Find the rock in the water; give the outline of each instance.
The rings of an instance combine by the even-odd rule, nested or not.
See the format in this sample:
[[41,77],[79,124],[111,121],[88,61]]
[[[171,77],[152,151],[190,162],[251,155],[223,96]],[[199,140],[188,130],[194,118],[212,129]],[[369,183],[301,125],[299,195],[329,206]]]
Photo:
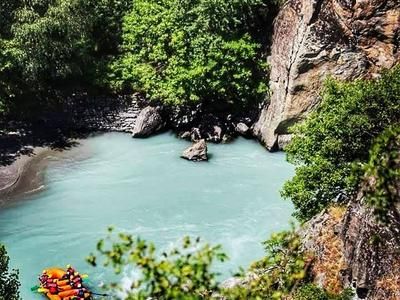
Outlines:
[[191,141],[196,142],[200,140],[201,138],[201,134],[199,128],[192,128],[190,137],[191,139]]
[[240,133],[239,134],[244,136],[248,135],[249,132],[249,128],[245,123],[241,122],[237,124],[235,130],[236,128],[236,132]]
[[222,141],[220,142],[225,143],[230,143],[233,139],[233,137],[229,134],[224,134],[222,138]]
[[208,160],[207,151],[207,146],[206,142],[203,138],[202,140],[198,141],[188,148],[182,153],[181,157],[192,161],[206,161]]
[[213,132],[208,133],[208,135],[207,140],[212,142],[219,143],[222,139],[222,128],[220,126],[214,125],[212,131]]
[[163,121],[158,109],[154,107],[148,106],[141,111],[138,116],[132,133],[132,137],[146,137],[160,130],[163,126]]
[[279,135],[287,134],[289,127],[305,117],[319,101],[319,94],[324,80],[330,75],[336,78],[346,80],[368,77],[376,77],[383,68],[390,68],[400,62],[400,49],[399,45],[400,31],[400,0],[288,0],[281,10],[275,21],[270,61],[271,70],[270,83],[272,94],[269,106],[263,109],[258,121],[254,127],[254,134],[271,150],[278,148],[277,141]]
[[178,134],[178,136],[182,139],[190,139],[191,135],[192,134],[188,131],[185,131]]

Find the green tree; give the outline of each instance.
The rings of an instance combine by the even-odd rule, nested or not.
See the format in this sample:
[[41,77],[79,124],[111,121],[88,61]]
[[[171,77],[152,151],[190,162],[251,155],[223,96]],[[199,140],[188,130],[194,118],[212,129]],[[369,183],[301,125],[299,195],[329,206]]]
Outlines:
[[18,278],[18,272],[14,270],[9,271],[9,258],[5,249],[4,245],[0,245],[0,300],[20,300],[19,294],[19,290],[20,284]]
[[240,105],[263,100],[267,90],[266,83],[266,65],[260,51],[261,46],[251,34],[257,11],[262,7],[269,7],[260,0],[240,0],[231,1],[217,0],[165,0],[159,1],[139,0],[134,2],[132,10],[124,17],[122,55],[110,66],[109,84],[117,90],[128,88],[145,93],[151,99],[176,104],[206,101],[215,103]]
[[45,106],[51,105],[63,100],[63,93],[77,87],[90,87],[99,82],[98,77],[104,76],[103,70],[107,60],[118,51],[118,45],[121,40],[122,17],[129,8],[133,1],[127,0],[50,0],[39,1],[33,0],[25,1],[5,0],[0,3],[0,45],[0,108],[13,112],[24,111],[35,111],[40,114]]
[[400,117],[400,65],[392,70],[384,72],[381,78],[376,80],[359,80],[352,82],[340,82],[330,79],[325,85],[320,106],[312,113],[305,122],[294,127],[294,139],[286,149],[289,162],[297,165],[295,175],[292,179],[285,183],[282,193],[283,197],[291,199],[297,209],[296,216],[303,220],[310,218],[336,199],[345,198],[355,192],[362,178],[363,173],[362,164],[367,162],[369,158],[369,151],[375,139],[387,127],[398,122]]

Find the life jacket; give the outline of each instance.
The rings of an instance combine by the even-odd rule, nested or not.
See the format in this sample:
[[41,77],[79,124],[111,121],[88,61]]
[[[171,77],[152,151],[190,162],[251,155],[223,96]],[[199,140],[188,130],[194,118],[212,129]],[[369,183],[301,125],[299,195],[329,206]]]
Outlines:
[[53,286],[49,288],[49,293],[55,295],[53,294],[58,294],[58,290],[57,286]]

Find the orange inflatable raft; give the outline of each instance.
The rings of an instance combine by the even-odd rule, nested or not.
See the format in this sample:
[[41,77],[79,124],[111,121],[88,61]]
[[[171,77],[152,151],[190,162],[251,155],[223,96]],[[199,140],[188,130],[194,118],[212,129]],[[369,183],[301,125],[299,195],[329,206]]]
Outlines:
[[84,287],[82,283],[83,279],[89,277],[86,275],[81,275],[72,268],[68,266],[66,271],[60,268],[49,268],[43,271],[42,275],[39,278],[40,282],[40,286],[37,290],[37,292],[45,294],[50,300],[81,300],[92,299],[90,291]]

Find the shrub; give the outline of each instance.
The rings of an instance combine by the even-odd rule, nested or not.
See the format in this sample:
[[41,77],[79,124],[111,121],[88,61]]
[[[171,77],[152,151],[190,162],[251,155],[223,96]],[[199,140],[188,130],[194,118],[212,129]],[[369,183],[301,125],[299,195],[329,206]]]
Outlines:
[[[125,290],[116,283],[107,286],[112,289],[116,289],[126,295],[122,299],[147,299],[151,298],[160,299],[201,299],[209,295],[217,289],[216,274],[211,269],[212,262],[216,260],[223,261],[227,258],[219,246],[212,247],[207,244],[202,244],[198,238],[195,242],[186,236],[183,240],[182,245],[161,254],[156,252],[154,245],[139,238],[134,238],[130,235],[123,234],[119,234],[117,241],[112,235],[112,228],[110,234],[106,239],[99,242],[97,248],[99,254],[105,257],[105,266],[111,265],[117,274],[124,270],[127,266],[132,268],[139,273],[137,277],[132,283],[130,289]],[[92,265],[96,266],[96,257],[92,255],[87,259]]]
[[337,295],[333,295],[328,293],[321,288],[313,284],[307,284],[305,285],[300,287],[296,293],[295,294],[293,300],[351,300],[353,297],[353,293],[352,291],[348,289],[344,290],[341,294]]
[[112,228],[109,229],[109,235],[97,243],[97,255],[91,254],[87,259],[91,265],[97,266],[98,255],[104,259],[103,264],[108,267],[113,267],[116,274],[132,271],[131,285],[127,288],[116,282],[106,285],[107,289],[118,299],[220,299],[217,297],[224,297],[229,300],[254,299],[291,299],[296,295],[298,300],[313,299],[304,297],[311,295],[329,295],[329,298],[316,298],[314,299],[345,300],[350,298],[339,297],[350,293],[346,290],[340,295],[330,294],[311,285],[303,290],[303,286],[310,284],[309,267],[312,261],[312,256],[303,252],[300,237],[293,226],[292,229],[274,234],[265,243],[266,256],[252,265],[246,274],[242,269],[239,276],[245,284],[228,289],[221,288],[217,280],[217,273],[212,271],[212,264],[216,261],[224,261],[228,258],[221,250],[220,246],[213,247],[187,237],[183,239],[182,244],[165,252],[161,253],[156,250],[153,244],[126,234],[115,235]]
[[293,227],[291,230],[280,232],[272,235],[269,240],[264,242],[266,253],[265,257],[259,261],[253,263],[249,270],[250,274],[254,274],[245,286],[239,286],[233,289],[223,291],[223,294],[227,296],[227,299],[285,299],[295,291],[297,287],[307,282],[307,270],[311,257],[302,251],[301,246],[301,241],[299,236]]
[[292,199],[296,209],[296,216],[302,220],[308,219],[320,211],[333,201],[343,199],[355,192],[363,176],[362,164],[368,161],[368,153],[375,139],[386,127],[399,122],[400,100],[400,65],[391,71],[386,71],[379,80],[359,80],[352,82],[339,82],[332,79],[328,80],[323,91],[321,104],[309,117],[305,122],[294,127],[294,139],[286,149],[288,160],[297,165],[295,176],[284,185],[282,193],[283,197]]
[[400,125],[388,127],[377,139],[370,152],[369,162],[364,165],[363,169],[365,172],[365,179],[369,184],[366,190],[366,199],[368,204],[372,206],[377,216],[380,221],[387,221],[388,213],[389,210],[394,207],[399,200],[399,193],[398,188],[400,180]]

